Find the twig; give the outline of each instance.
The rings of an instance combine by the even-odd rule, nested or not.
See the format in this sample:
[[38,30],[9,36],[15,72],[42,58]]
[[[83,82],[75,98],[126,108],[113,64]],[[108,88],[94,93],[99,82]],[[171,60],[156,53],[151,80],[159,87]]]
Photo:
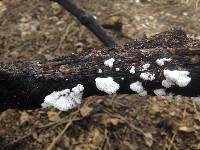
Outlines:
[[[35,129],[35,130],[42,129],[50,128],[51,130],[57,127],[66,123],[67,123],[67,126],[70,122],[70,125],[73,121],[77,121],[82,119],[80,118],[75,117],[78,112],[79,111],[76,111],[72,113],[70,114],[72,115],[64,117],[58,121],[57,122],[46,124],[48,125],[41,126]],[[32,136],[34,132],[33,130],[32,132],[31,132],[20,138],[11,143],[8,144],[1,149],[3,150],[11,150],[15,149],[26,139]],[[70,118],[71,117],[73,118]]]
[[[68,115],[62,118],[55,122],[49,123],[45,125],[37,127],[40,129],[49,128],[51,129],[56,128],[56,127],[66,123],[70,121],[68,120],[72,120],[73,117],[78,116],[76,115],[80,112],[77,110],[73,112],[69,115],[71,116],[68,116]],[[81,118],[77,118],[77,120],[79,119]]]
[[94,17],[87,13],[83,10],[82,9],[77,7],[71,0],[51,0],[57,2],[59,4],[65,9],[68,11],[74,16],[85,26],[93,33],[95,34],[104,45],[110,47],[116,45],[116,44],[112,38],[108,36],[101,26],[97,24],[96,19],[95,21]]
[[17,149],[22,142],[27,138],[31,136],[32,136],[33,132],[30,133],[20,138],[13,142],[8,144],[1,149],[3,150],[10,150]]
[[[105,149],[111,150],[111,145],[108,134],[108,130],[106,128],[104,134],[105,140],[105,144],[103,149]],[[108,147],[106,148],[106,143]]]
[[56,138],[55,137],[51,144],[47,147],[47,150],[53,150],[53,149],[56,144],[61,138],[70,126],[73,122],[74,121],[78,119],[75,118],[71,120],[66,124],[66,126],[65,127]]
[[176,134],[176,131],[173,135],[172,139],[171,139],[168,137],[166,137],[167,141],[170,142],[170,145],[167,144],[165,148],[166,149],[167,147],[167,150],[170,150],[172,147],[172,145],[174,149],[177,150],[178,150],[178,149],[174,142],[177,132]]

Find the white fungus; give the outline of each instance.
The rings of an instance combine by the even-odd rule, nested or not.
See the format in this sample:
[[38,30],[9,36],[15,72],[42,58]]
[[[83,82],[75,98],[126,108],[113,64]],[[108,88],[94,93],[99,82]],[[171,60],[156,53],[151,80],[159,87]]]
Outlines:
[[96,86],[99,90],[107,93],[108,94],[112,94],[116,93],[116,91],[120,88],[119,84],[114,81],[112,77],[102,78],[99,77],[95,79]]
[[83,91],[84,89],[83,85],[79,84],[75,87],[73,89],[72,87],[72,91],[76,93],[79,93]]
[[198,97],[194,97],[190,98],[197,104],[200,105],[200,96]]
[[155,79],[155,74],[152,74],[148,72],[144,72],[146,73],[142,73],[140,74],[140,78],[142,78],[144,80],[150,80],[151,81]]
[[154,92],[155,95],[158,96],[165,96],[166,94],[166,90],[164,89],[155,89]]
[[[164,70],[164,75],[166,79],[166,81],[164,81],[161,83],[165,85],[166,84],[168,83],[169,85],[173,83],[174,83],[180,87],[184,87],[188,85],[190,83],[191,79],[191,78],[187,76],[190,74],[188,71],[182,71],[174,70],[172,71],[168,70]],[[167,82],[165,84],[163,82]]]
[[53,105],[54,107],[62,111],[66,111],[74,107],[75,107],[76,104],[71,100],[67,100],[65,96],[60,96],[55,102]]
[[169,88],[173,86],[174,84],[172,81],[168,80],[163,80],[162,82],[162,86],[166,88]]
[[142,71],[143,71],[147,70],[150,66],[150,64],[146,63],[148,64],[144,64],[142,67]]
[[102,69],[98,69],[98,73],[102,73],[103,72]]
[[129,71],[131,74],[135,74],[135,67],[133,65]]
[[174,95],[174,100],[178,103],[182,102],[183,98],[182,95],[176,95],[175,97]]
[[116,71],[120,71],[120,69],[119,68],[115,68]]
[[165,97],[168,101],[172,101],[174,97],[174,94],[170,92],[171,93],[168,93]]
[[165,97],[168,101],[172,102],[173,101],[177,103],[178,104],[180,104],[183,100],[183,99],[182,95],[174,95],[174,93],[170,93],[172,92],[168,93]]
[[105,61],[104,60],[104,65],[109,67],[112,68],[113,66],[113,64],[115,60],[114,58],[111,58],[109,59]]
[[137,81],[131,84],[130,85],[130,89],[135,92],[139,94],[141,96],[146,96],[147,95],[147,91],[143,89],[145,88],[143,87],[141,82]]
[[163,66],[165,62],[169,62],[173,59],[169,58],[164,58],[160,59],[157,59],[156,61],[157,65],[162,66]]
[[182,95],[174,95],[174,94],[170,92],[171,93],[168,93],[165,97],[168,101],[172,102],[173,101],[177,103],[178,104],[180,104],[183,100],[183,99]]
[[143,91],[139,93],[137,93],[141,96],[146,96],[147,95],[147,91],[145,90]]
[[36,62],[38,67],[42,66],[41,65],[40,62]]
[[143,91],[144,91],[144,89],[141,82],[137,81],[135,82],[131,84],[130,83],[130,88],[131,90],[136,92],[139,93]]
[[96,21],[97,18],[98,17],[94,15],[93,17]]
[[83,85],[79,84],[75,87],[71,89],[73,90],[71,92],[70,89],[66,89],[61,91],[55,91],[49,95],[46,96],[43,103],[40,105],[43,107],[47,107],[52,106],[62,111],[66,111],[73,108],[79,104],[81,103],[83,92],[84,88]]

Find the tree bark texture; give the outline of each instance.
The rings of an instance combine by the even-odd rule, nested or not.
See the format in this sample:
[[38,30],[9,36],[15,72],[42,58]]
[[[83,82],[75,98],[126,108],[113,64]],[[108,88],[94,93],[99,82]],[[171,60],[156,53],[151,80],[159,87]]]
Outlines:
[[[95,78],[100,77],[112,77],[121,86],[117,93],[135,93],[130,90],[130,84],[137,81],[141,81],[145,89],[149,95],[154,95],[153,92],[156,89],[163,88],[161,83],[165,78],[163,74],[163,69],[176,70],[185,70],[190,72],[191,81],[188,86],[182,88],[177,86],[167,89],[167,91],[186,96],[200,96],[200,46],[199,42],[188,38],[184,32],[180,30],[173,30],[167,32],[161,33],[152,37],[138,41],[138,39],[128,44],[121,46],[109,48],[93,49],[70,55],[70,56],[60,58],[45,62],[32,62],[28,61],[24,62],[13,62],[5,64],[0,64],[0,112],[9,108],[27,109],[31,109],[42,106],[40,105],[44,100],[45,96],[53,92],[69,88],[70,89],[74,87],[78,84],[82,84],[85,88],[83,97],[86,97],[94,95],[105,95],[106,93],[99,91],[96,87],[95,82]],[[147,72],[155,74],[156,79],[152,81],[145,81],[140,78],[140,73],[146,71],[141,71],[141,66],[147,63],[151,65]],[[156,65],[156,60],[163,57],[172,59],[172,61],[167,63],[163,66]],[[113,57],[115,60],[113,67],[111,68],[104,65],[104,61]],[[136,69],[136,74],[130,74],[129,69],[134,65]],[[103,73],[98,73],[98,69],[102,69]],[[121,68],[117,72],[115,68]]]

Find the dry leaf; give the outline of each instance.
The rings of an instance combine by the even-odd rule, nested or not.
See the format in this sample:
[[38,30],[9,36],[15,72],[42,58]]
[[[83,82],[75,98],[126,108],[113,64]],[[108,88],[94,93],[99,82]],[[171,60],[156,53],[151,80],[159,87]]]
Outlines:
[[35,131],[32,135],[33,139],[40,143],[43,143],[43,139],[44,139],[43,135],[38,135]]
[[60,121],[60,117],[58,112],[50,111],[47,112],[48,118],[48,120],[54,122],[58,121],[59,119]]
[[10,114],[14,113],[14,110],[10,109],[9,109],[5,111],[0,113],[0,121],[4,119],[9,116],[10,116]]
[[188,132],[193,132],[194,130],[194,128],[193,127],[181,126],[178,128],[178,131],[185,132],[190,133]]
[[124,150],[136,150],[139,148],[137,146],[126,141],[124,141],[119,147],[119,149]]
[[31,117],[27,112],[23,111],[20,116],[20,124],[22,124],[26,123],[30,121]]
[[84,106],[80,108],[80,113],[82,117],[86,117],[87,116],[92,112],[93,108],[86,106],[88,105],[82,105]]
[[145,133],[144,134],[144,139],[146,144],[150,147],[153,145],[153,137],[151,133],[147,132]]
[[200,143],[199,143],[196,145],[197,149],[198,150],[200,149]]
[[124,120],[122,120],[119,118],[112,116],[110,116],[106,114],[105,113],[102,117],[102,122],[105,126],[109,124],[115,125],[115,126],[119,124],[120,123],[124,123]]
[[194,118],[196,121],[200,122],[200,114],[196,114]]
[[96,128],[92,130],[91,135],[92,144],[97,145],[102,145],[104,143],[105,139],[103,135],[102,136],[101,132]]
[[117,118],[108,118],[107,123],[110,123],[114,125],[118,125],[117,124],[122,122],[123,121]]

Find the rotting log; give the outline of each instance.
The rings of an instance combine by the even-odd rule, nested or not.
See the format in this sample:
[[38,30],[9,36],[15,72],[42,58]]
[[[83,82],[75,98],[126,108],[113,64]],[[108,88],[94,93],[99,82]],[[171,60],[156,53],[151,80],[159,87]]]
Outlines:
[[[126,44],[123,46],[109,48],[93,49],[68,56],[45,62],[32,62],[28,61],[24,62],[14,62],[5,64],[1,63],[0,66],[0,112],[9,108],[27,109],[31,109],[42,106],[40,105],[44,100],[45,96],[53,92],[68,88],[70,89],[78,84],[84,85],[84,93],[83,97],[86,97],[94,95],[104,95],[107,94],[98,90],[95,85],[95,78],[100,77],[113,77],[116,82],[120,84],[120,88],[116,93],[135,93],[130,90],[130,84],[136,81],[141,81],[145,89],[149,95],[154,95],[153,90],[156,89],[163,88],[161,83],[165,78],[163,75],[163,69],[176,70],[185,70],[190,72],[191,81],[188,86],[184,87],[173,86],[172,88],[168,88],[166,92],[171,92],[185,96],[200,96],[200,45],[198,41],[189,39],[183,31],[179,30],[173,30],[167,32],[161,33],[150,38],[139,41],[135,40],[130,44]],[[155,74],[156,79],[152,81],[145,81],[139,77],[141,72],[141,66],[147,63],[151,65],[147,72]],[[172,59],[172,61],[162,66],[157,65],[156,60],[163,57]],[[104,61],[110,58],[115,58],[114,66],[110,68],[104,65]],[[129,69],[134,65],[136,69],[136,74],[130,74]],[[98,69],[102,69],[103,73],[98,73]],[[116,68],[120,68],[120,71],[116,71]]]

